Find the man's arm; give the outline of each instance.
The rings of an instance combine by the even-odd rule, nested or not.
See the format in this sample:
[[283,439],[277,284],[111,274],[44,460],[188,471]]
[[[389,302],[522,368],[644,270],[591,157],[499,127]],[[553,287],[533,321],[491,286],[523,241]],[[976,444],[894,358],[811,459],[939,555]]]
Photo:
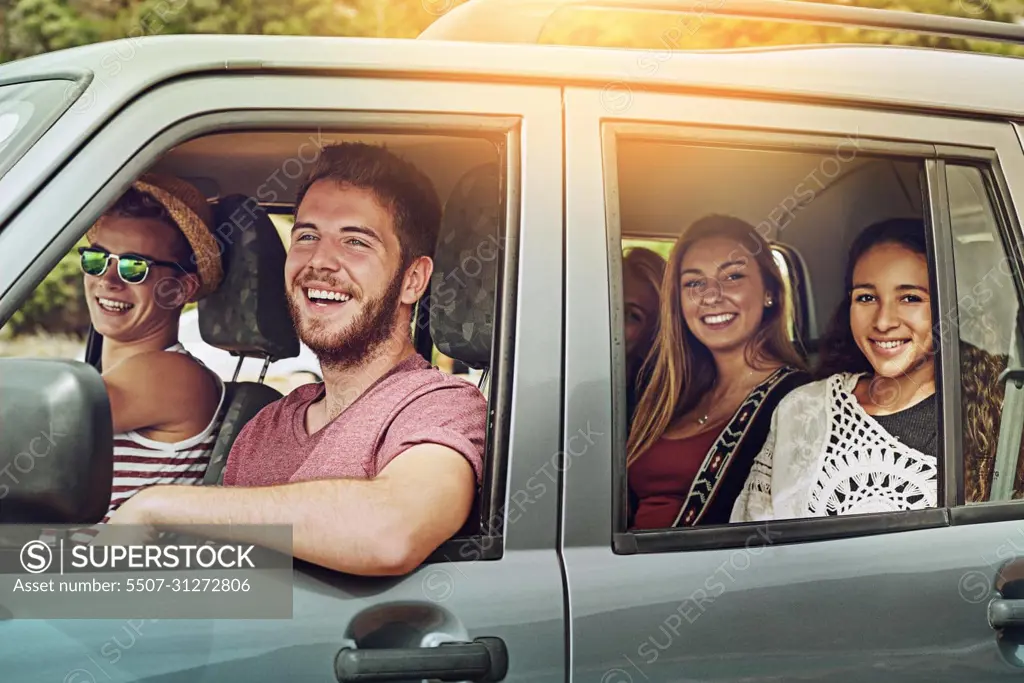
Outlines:
[[[142,491],[124,504],[112,517],[111,524],[150,524],[156,526],[221,525],[293,525],[293,547],[289,549],[295,557],[339,571],[362,575],[405,575],[420,565],[437,547],[457,533],[467,518],[477,489],[473,468],[458,451],[435,444],[420,444],[406,450],[386,466],[374,480],[330,479],[263,487],[156,486]],[[272,545],[256,531],[236,528],[230,530],[231,541]]]

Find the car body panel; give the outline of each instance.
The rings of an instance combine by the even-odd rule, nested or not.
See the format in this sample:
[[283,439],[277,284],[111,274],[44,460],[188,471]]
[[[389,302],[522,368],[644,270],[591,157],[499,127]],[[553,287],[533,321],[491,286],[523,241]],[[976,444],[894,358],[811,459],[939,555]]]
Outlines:
[[[430,646],[441,633],[460,641],[487,635],[503,639],[510,653],[509,681],[540,681],[558,683],[565,680],[562,612],[557,556],[551,551],[512,552],[500,561],[461,562],[456,565],[436,565],[401,579],[347,577],[304,565],[294,572],[292,619],[203,620],[144,618],[93,620],[9,620],[0,622],[0,635],[5,642],[4,668],[6,680],[129,683],[194,683],[198,681],[244,681],[275,683],[283,678],[312,683],[335,683],[334,655],[353,635],[349,630],[354,619],[374,618],[393,623],[394,635],[379,634],[376,647],[419,647],[406,629],[418,625],[427,635],[422,646]],[[515,575],[516,591],[494,591],[495,582],[507,582]]]
[[[68,73],[67,64],[94,74],[93,81],[74,108],[94,118],[124,103],[132,94],[166,80],[204,73],[245,72],[338,73],[371,76],[375,73],[417,79],[442,76],[490,82],[502,81],[605,85],[613,78],[639,89],[710,89],[720,93],[777,95],[878,105],[891,108],[911,106],[1003,115],[1024,113],[1024,93],[1000,90],[999,84],[1017,81],[1024,70],[1023,60],[995,55],[908,47],[839,45],[743,49],[719,51],[674,51],[523,45],[479,44],[422,40],[272,36],[224,36],[180,35],[122,39],[24,59],[0,66],[0,82],[52,73]],[[944,79],[928,78],[941,70]]]

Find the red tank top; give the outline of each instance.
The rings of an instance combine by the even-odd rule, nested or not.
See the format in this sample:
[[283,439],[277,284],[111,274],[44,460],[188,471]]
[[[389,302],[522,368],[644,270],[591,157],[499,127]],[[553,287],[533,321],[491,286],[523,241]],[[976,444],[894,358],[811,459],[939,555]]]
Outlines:
[[661,439],[639,457],[629,468],[629,485],[640,499],[632,529],[658,529],[671,528],[689,492],[691,486],[707,454],[722,430],[713,429],[684,439]]

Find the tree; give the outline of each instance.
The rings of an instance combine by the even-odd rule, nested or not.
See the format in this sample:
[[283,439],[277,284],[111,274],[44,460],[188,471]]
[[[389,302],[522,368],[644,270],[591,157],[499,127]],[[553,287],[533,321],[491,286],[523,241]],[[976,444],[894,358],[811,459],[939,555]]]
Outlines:
[[465,0],[277,0],[269,3],[253,0],[0,0],[0,62],[104,40],[152,35],[193,33],[395,37],[412,39],[444,12]]
[[94,42],[99,38],[95,20],[74,5],[56,0],[17,0],[6,4],[0,11],[3,15],[3,41],[0,45],[0,57],[10,59],[28,56]]
[[[988,42],[919,35],[907,32],[882,31],[736,18],[717,13],[729,0],[707,0],[705,11],[691,14],[674,14],[643,12],[609,12],[600,10],[572,8],[558,12],[545,28],[541,42],[554,44],[628,47],[662,51],[746,48],[752,47],[832,43],[863,43],[920,46],[1024,55],[1024,47]],[[861,0],[857,5],[879,8],[1010,22],[1017,21],[1024,13],[1024,3],[1020,0]],[[833,4],[852,4],[839,0]]]

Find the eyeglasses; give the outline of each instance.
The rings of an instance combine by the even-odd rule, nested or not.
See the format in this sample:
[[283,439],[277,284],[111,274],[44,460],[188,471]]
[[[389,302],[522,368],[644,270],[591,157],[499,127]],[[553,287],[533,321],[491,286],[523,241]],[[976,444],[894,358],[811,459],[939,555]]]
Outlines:
[[81,256],[81,268],[85,274],[99,277],[105,274],[111,259],[117,259],[117,273],[122,280],[129,284],[141,284],[145,280],[153,266],[163,266],[181,269],[188,272],[188,268],[178,263],[158,260],[135,254],[113,254],[99,247],[79,247],[79,252]]

